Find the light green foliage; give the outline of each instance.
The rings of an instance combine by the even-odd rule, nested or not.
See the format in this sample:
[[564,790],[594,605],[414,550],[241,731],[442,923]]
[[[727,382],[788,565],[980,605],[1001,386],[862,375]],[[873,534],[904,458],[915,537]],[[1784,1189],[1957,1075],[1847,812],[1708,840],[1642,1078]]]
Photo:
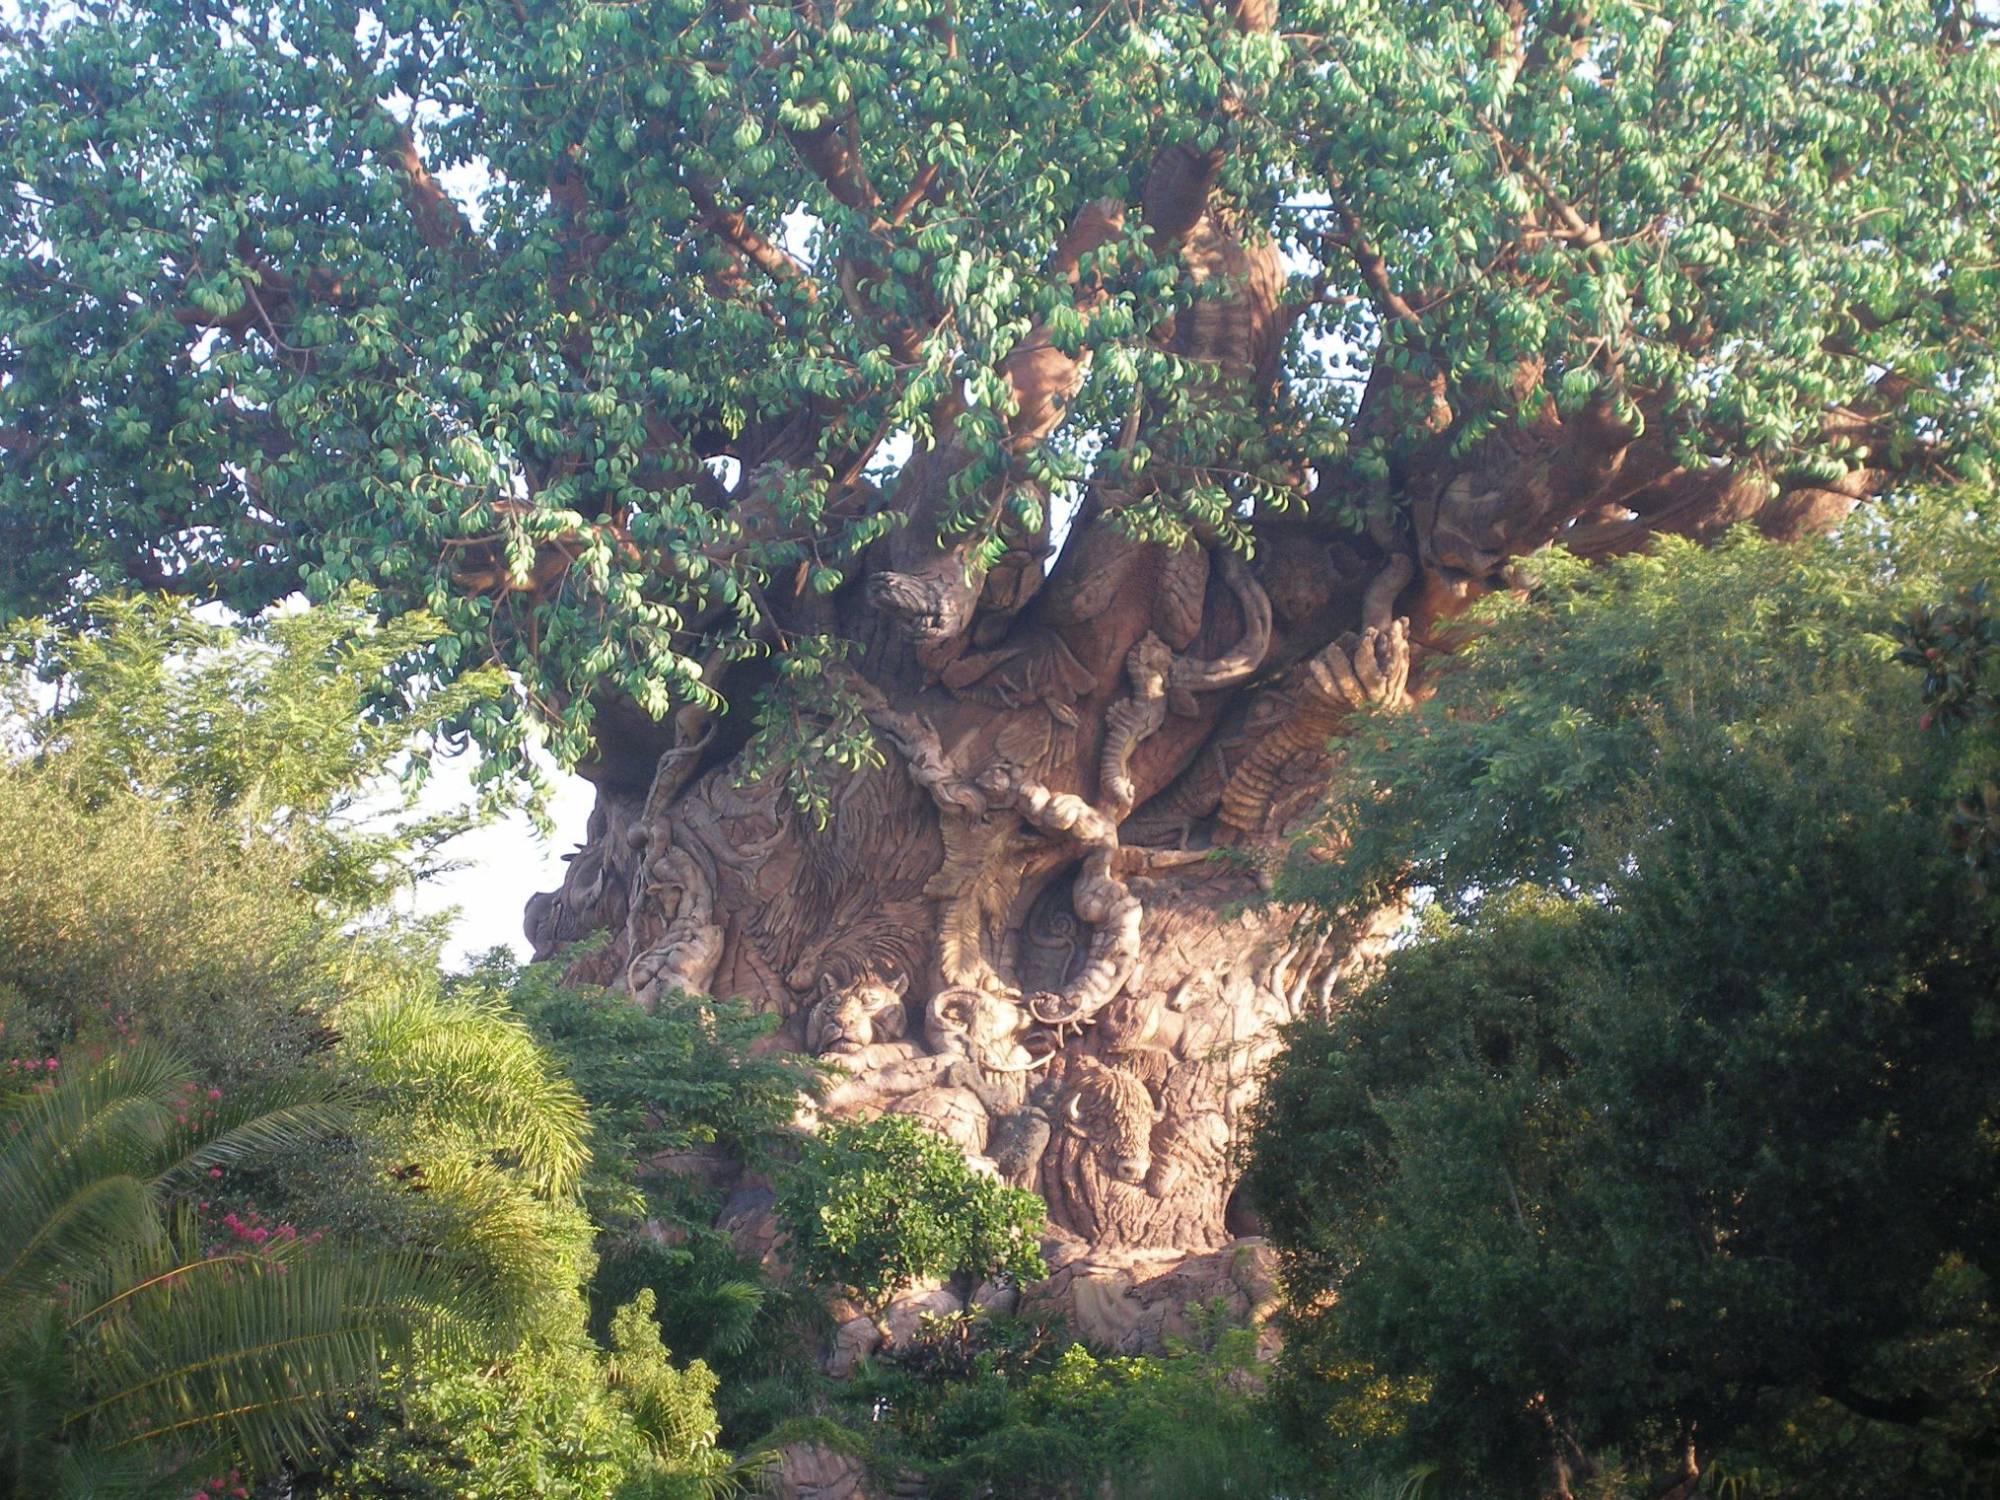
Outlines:
[[612,1387],[632,1414],[637,1429],[661,1461],[698,1473],[718,1472],[727,1463],[716,1447],[719,1431],[713,1402],[717,1379],[700,1360],[682,1368],[672,1364],[660,1337],[653,1293],[644,1291],[614,1315],[610,1330]]
[[331,1500],[516,1500],[694,1500],[737,1492],[748,1475],[716,1447],[715,1378],[699,1361],[684,1367],[670,1363],[650,1307],[642,1295],[614,1318],[611,1353],[594,1348],[577,1323],[529,1336],[497,1362],[438,1361],[397,1370],[391,1377],[391,1406],[358,1415],[346,1437],[352,1452],[314,1482],[311,1492]]
[[[1718,460],[1834,483],[1867,464],[1977,477],[1993,464],[2000,55],[1977,8],[1957,0],[1609,0],[1593,5],[1294,0],[1273,35],[1238,33],[1223,6],[1066,7],[865,0],[841,8],[555,0],[523,6],[273,0],[248,11],[182,0],[116,0],[87,8],[25,4],[0,59],[1,192],[0,609],[27,614],[68,606],[73,588],[174,587],[254,611],[300,587],[324,601],[359,583],[387,614],[427,607],[444,625],[418,657],[441,680],[495,659],[517,672],[566,759],[585,751],[600,687],[653,712],[712,698],[702,659],[792,650],[759,601],[773,587],[829,591],[892,522],[896,495],[843,486],[899,434],[925,444],[946,396],[967,399],[956,430],[971,457],[945,526],[992,547],[1086,475],[1140,495],[1126,521],[1143,535],[1184,536],[1193,521],[1240,542],[1255,519],[1306,504],[1310,470],[1334,519],[1407,506],[1400,482],[1416,454],[1469,445],[1551,400],[1567,414],[1598,398],[1651,422],[1690,468]],[[1136,207],[1150,166],[1171,142],[1223,152],[1222,195],[1293,255],[1295,321],[1277,401],[1226,398],[1155,335],[1203,292],[1154,252],[1137,213],[1085,269],[1109,294],[1086,321],[1050,252],[1081,206],[1106,196]],[[1095,355],[1063,427],[1011,466],[1001,444],[1002,362],[1038,322],[1056,346]],[[702,460],[797,421],[802,450],[726,495]],[[739,209],[750,231],[799,255],[777,271],[738,258],[719,222]],[[1888,370],[1897,411],[1862,440],[1837,421]],[[486,744],[520,749],[521,724],[487,701],[461,715]],[[1354,422],[1370,370],[1417,393]],[[855,172],[815,169],[808,149],[851,144]],[[1434,381],[1452,414],[1440,438],[1421,419]],[[1150,417],[1138,441],[1116,442],[1137,400]],[[866,753],[837,727],[835,754]]]
[[576,1198],[588,1157],[589,1124],[581,1099],[520,1022],[495,1004],[440,998],[413,974],[400,992],[360,997],[334,1012],[339,1064],[357,1083],[371,1122],[361,1141],[359,1171],[390,1187],[375,1209],[387,1217],[382,1230],[424,1247],[474,1282],[492,1287],[528,1326],[551,1316],[568,1319],[590,1269],[592,1229]]
[[788,1172],[777,1209],[789,1234],[789,1260],[810,1281],[848,1286],[870,1301],[881,1302],[921,1278],[1002,1275],[1028,1281],[1046,1274],[1037,1243],[1045,1212],[1037,1196],[973,1172],[956,1146],[909,1117],[890,1114],[865,1123],[836,1122],[802,1145],[800,1162]]
[[[664,1353],[637,1343],[630,1401],[586,1329],[594,1228],[579,1204],[593,1133],[582,1097],[503,998],[504,975],[443,982],[430,943],[376,905],[398,881],[396,836],[363,846],[342,819],[399,745],[393,725],[356,727],[351,715],[403,649],[342,608],[286,619],[280,642],[202,633],[178,610],[134,607],[106,611],[94,636],[42,632],[43,660],[70,667],[53,714],[20,698],[33,753],[0,769],[0,1049],[21,1058],[61,1047],[65,1068],[108,1053],[126,1078],[153,1038],[184,1049],[192,1065],[117,1101],[68,1174],[81,1206],[56,1218],[80,1233],[106,1230],[104,1268],[67,1253],[64,1266],[22,1270],[45,1299],[57,1275],[110,1290],[189,1259],[158,1291],[126,1301],[100,1344],[54,1320],[0,1305],[10,1432],[21,1434],[22,1494],[101,1492],[129,1469],[136,1494],[158,1495],[162,1467],[188,1468],[187,1489],[239,1462],[255,1477],[282,1451],[302,1488],[347,1496],[462,1493],[469,1455],[490,1498],[548,1494],[559,1475],[575,1497],[681,1495],[732,1472],[696,1432],[706,1377],[663,1374]],[[122,1406],[64,1432],[51,1428],[153,1356],[187,1360],[190,1374],[151,1392],[195,1419],[223,1376],[250,1394],[289,1370],[310,1390],[359,1388],[392,1355],[386,1394],[350,1401],[336,1425],[319,1409],[248,1414],[239,1431],[201,1424],[100,1463],[102,1443],[128,1435]],[[0,1236],[31,1233],[46,1193],[29,1178],[39,1137],[0,1138],[9,1207]],[[384,1344],[426,1308],[415,1292],[442,1287],[482,1320]],[[334,901],[309,873],[361,846],[360,879]],[[215,1138],[168,1183],[180,1111]],[[149,1143],[167,1155],[137,1176],[77,1177]],[[203,1363],[195,1354],[291,1347],[292,1363]],[[268,1123],[237,1121],[252,1100],[300,1101]],[[700,1096],[717,1122],[733,1116],[713,1079]],[[313,1101],[338,1093],[338,1116]]]
[[[326,605],[239,628],[207,624],[174,600],[95,599],[72,628],[31,620],[0,636],[0,703],[21,751],[43,763],[65,798],[88,810],[128,794],[181,818],[212,817],[247,846],[281,846],[300,860],[296,881],[346,914],[366,912],[428,868],[439,847],[476,820],[469,807],[409,816],[431,752],[456,720],[507,692],[498,671],[469,672],[442,687],[410,677],[409,661],[441,638],[442,626],[420,612],[378,626],[350,594]],[[404,770],[400,810],[390,776]]]
[[[1673,546],[1594,575],[1554,568],[1537,593],[1496,613],[1471,657],[1406,724],[1381,724],[1355,758],[1400,827],[1436,826],[1406,878],[1440,897],[1423,930],[1329,1025],[1295,1030],[1262,1107],[1249,1183],[1290,1263],[1285,1403],[1309,1443],[1364,1463],[1442,1463],[1454,1493],[1512,1495],[1552,1486],[1561,1464],[1578,1494],[1655,1494],[1691,1443],[1701,1463],[1777,1494],[1990,1493],[2000,1185],[1990,1134],[2000,1031],[1993,917],[1944,843],[1940,814],[1978,749],[1920,734],[1910,676],[1888,660],[1894,604],[2000,564],[1990,536],[1932,526],[1898,531],[1867,529],[1796,554],[1745,541],[1710,554]],[[1364,865],[1330,887],[1350,900],[1384,888],[1386,865]]]
[[0,1493],[10,1497],[154,1496],[241,1457],[267,1468],[328,1438],[339,1406],[375,1382],[382,1351],[422,1336],[440,1352],[471,1346],[478,1299],[412,1255],[308,1243],[291,1234],[233,1240],[196,1212],[195,1195],[230,1166],[342,1125],[346,1116],[319,1090],[294,1089],[291,1099],[228,1095],[213,1103],[184,1066],[166,1052],[136,1043],[90,1064],[78,1055],[31,1086],[14,1069],[0,1103],[0,1357]]
[[0,770],[0,1003],[7,1010],[6,1050],[50,1051],[134,1033],[169,1042],[211,1083],[229,1085],[295,1068],[325,1012],[342,994],[342,969],[367,946],[341,944],[331,922],[292,895],[299,863],[284,851],[240,845],[237,831],[209,816],[170,816],[140,796],[119,796],[86,810],[69,801],[57,779],[30,768]]

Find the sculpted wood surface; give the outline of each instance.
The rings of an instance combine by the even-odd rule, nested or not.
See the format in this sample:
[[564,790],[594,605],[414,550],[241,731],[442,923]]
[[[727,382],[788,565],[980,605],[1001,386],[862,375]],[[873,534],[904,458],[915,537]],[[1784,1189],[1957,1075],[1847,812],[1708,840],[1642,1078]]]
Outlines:
[[[1606,403],[1452,445],[1444,396],[1379,366],[1361,413],[1420,413],[1403,515],[1352,528],[1261,516],[1244,556],[1208,529],[1180,548],[1135,540],[1120,514],[1146,497],[1092,484],[1051,567],[1051,535],[1006,522],[998,561],[948,524],[971,459],[947,409],[896,481],[901,523],[876,543],[854,579],[829,595],[779,591],[763,602],[777,624],[856,643],[839,679],[870,725],[885,762],[841,777],[823,825],[798,813],[774,779],[745,779],[742,728],[689,708],[663,727],[601,719],[597,811],[562,888],[532,903],[527,924],[539,955],[598,929],[610,940],[575,966],[580,978],[621,985],[642,1005],[671,988],[739,997],[779,1018],[781,1044],[823,1056],[844,1075],[821,1105],[833,1117],[905,1112],[956,1142],[974,1163],[1044,1197],[1068,1282],[1104,1286],[1074,1265],[1159,1268],[1220,1250],[1256,1227],[1233,1196],[1239,1124],[1283,1023],[1325,1002],[1338,978],[1376,949],[1386,922],[1336,940],[1295,930],[1295,913],[1259,902],[1266,875],[1322,789],[1345,721],[1356,710],[1407,704],[1415,667],[1469,600],[1504,583],[1509,560],[1561,536],[1586,552],[1627,545],[1654,527],[1705,535],[1746,516],[1784,536],[1840,513],[1853,495],[1781,490],[1760,474],[1680,470],[1640,420],[1619,421]],[[1197,296],[1156,336],[1189,363],[1204,399],[1268,408],[1289,317],[1277,247],[1217,190],[1220,157],[1177,144],[1155,161],[1138,208],[1153,245],[1176,255]],[[1087,366],[1035,328],[1003,365],[1013,401],[1003,445],[1018,457],[1050,437]],[[1087,257],[1124,230],[1129,206],[1102,199],[1080,211],[1052,260],[1085,320],[1102,304]],[[1241,5],[1238,25],[1268,28],[1275,7]],[[746,490],[758,484],[759,458],[742,443]],[[777,440],[763,463],[779,475],[791,450]]]

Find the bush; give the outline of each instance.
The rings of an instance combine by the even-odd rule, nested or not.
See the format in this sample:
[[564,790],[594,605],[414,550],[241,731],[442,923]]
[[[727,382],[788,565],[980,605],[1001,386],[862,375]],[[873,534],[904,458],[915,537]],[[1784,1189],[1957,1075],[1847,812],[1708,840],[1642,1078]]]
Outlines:
[[787,1172],[777,1209],[788,1232],[792,1264],[811,1282],[846,1286],[870,1302],[881,1303],[919,1280],[951,1276],[1037,1278],[1047,1274],[1037,1244],[1045,1212],[1039,1197],[973,1172],[958,1148],[911,1118],[891,1114],[866,1123],[838,1122],[804,1143],[799,1163]]
[[[1406,878],[1431,882],[1438,902],[1419,934],[1327,1025],[1296,1028],[1260,1108],[1249,1184],[1289,1262],[1285,1397],[1297,1431],[1323,1453],[1394,1465],[1438,1461],[1463,1494],[1649,1493],[1708,1466],[1796,1494],[1987,1493],[1998,1483],[1988,1375],[2000,1353],[1991,1305],[2000,1264],[2000,1172],[1990,1146],[2000,1051],[2000,930],[1941,836],[1942,811],[1973,748],[1918,734],[1911,686],[1882,634],[1894,596],[1937,587],[1937,567],[1866,534],[1792,553],[1744,540],[1711,554],[1674,546],[1590,576],[1554,571],[1538,595],[1499,611],[1474,655],[1407,724],[1385,724],[1356,755],[1390,816],[1443,827]],[[1323,873],[1338,906],[1384,888],[1383,865]]]

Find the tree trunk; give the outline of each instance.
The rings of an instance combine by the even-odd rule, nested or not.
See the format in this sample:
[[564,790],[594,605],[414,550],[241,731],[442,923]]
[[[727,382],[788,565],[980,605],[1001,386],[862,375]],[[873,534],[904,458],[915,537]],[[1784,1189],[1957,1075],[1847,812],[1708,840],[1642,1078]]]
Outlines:
[[836,1116],[900,1110],[930,1122],[1007,1180],[1042,1192],[1057,1236],[1102,1254],[1214,1251],[1245,1225],[1231,1210],[1239,1125],[1281,1024],[1321,1005],[1362,947],[1307,931],[1290,909],[1258,905],[1261,878],[1326,779],[1328,734],[1355,701],[1402,698],[1410,653],[1406,621],[1357,633],[1367,577],[1349,546],[1302,537],[1247,564],[1222,550],[1133,545],[1106,515],[1084,521],[1050,577],[990,572],[962,648],[942,662],[881,603],[881,587],[853,587],[833,597],[831,631],[860,643],[847,686],[862,703],[885,763],[840,778],[823,828],[796,807],[777,778],[743,779],[742,740],[718,721],[681,746],[669,726],[607,723],[590,832],[560,891],[532,902],[527,926],[539,957],[601,927],[611,939],[574,966],[576,978],[624,987],[643,1005],[668,988],[738,997],[780,1019],[782,1044],[834,1058],[852,1074],[825,1105]]

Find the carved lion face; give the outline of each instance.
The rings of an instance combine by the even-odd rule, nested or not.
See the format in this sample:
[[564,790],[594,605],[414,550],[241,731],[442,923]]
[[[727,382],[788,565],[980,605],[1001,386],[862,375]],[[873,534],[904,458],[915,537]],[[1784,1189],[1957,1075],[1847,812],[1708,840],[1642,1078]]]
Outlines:
[[838,985],[828,977],[820,981],[820,995],[807,1013],[806,1040],[809,1051],[820,1056],[857,1052],[873,1044],[902,1040],[909,1027],[904,1002],[908,979],[899,975],[889,981],[866,974],[850,984]]

